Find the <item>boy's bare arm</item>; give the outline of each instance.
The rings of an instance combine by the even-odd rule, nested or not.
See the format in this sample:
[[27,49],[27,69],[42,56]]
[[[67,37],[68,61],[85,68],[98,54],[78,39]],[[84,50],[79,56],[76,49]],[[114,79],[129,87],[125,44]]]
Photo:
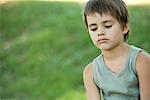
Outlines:
[[98,89],[95,84],[93,80],[93,73],[92,68],[92,64],[90,64],[92,63],[88,64],[84,70],[83,75],[83,79],[86,92],[87,98],[87,100],[100,100],[100,94]]
[[150,100],[150,55],[146,54],[142,52],[142,53],[139,54],[137,58],[136,67],[139,80],[140,92],[140,94],[141,100]]

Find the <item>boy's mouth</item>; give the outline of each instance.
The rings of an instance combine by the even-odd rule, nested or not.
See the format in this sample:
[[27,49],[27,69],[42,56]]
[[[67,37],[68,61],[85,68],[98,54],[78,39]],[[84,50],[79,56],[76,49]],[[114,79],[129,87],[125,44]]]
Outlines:
[[101,38],[103,39],[99,39],[98,38],[97,43],[102,44],[100,43],[105,43],[109,40],[105,38]]

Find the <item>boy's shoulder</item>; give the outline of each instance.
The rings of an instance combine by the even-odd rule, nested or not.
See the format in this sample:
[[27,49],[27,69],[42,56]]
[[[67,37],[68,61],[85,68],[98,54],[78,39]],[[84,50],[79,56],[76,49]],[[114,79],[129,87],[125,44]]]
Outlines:
[[92,65],[93,67],[92,62],[90,62],[90,63],[85,66],[87,67],[85,67],[83,72],[85,75],[91,73],[92,73]]
[[150,54],[149,54],[146,52],[140,52],[137,57],[137,66],[144,65],[149,65],[150,67]]
[[89,80],[93,78],[93,68],[91,67],[93,67],[92,63],[90,63],[87,65],[86,66],[83,71],[83,80],[85,81]]
[[99,58],[103,55],[101,54],[97,56],[90,62],[90,63],[85,66],[83,73],[86,74],[87,73],[88,74],[93,72],[93,62],[99,60],[97,59],[101,59]]
[[145,64],[144,65],[148,63],[150,63],[150,54],[145,50],[139,47],[132,45],[129,46],[133,49],[133,50],[138,52],[136,60],[136,64],[137,66],[145,62]]
[[146,52],[142,51],[143,52],[138,53],[136,60],[136,67],[137,73],[142,73],[146,71],[146,70],[150,70],[150,54]]

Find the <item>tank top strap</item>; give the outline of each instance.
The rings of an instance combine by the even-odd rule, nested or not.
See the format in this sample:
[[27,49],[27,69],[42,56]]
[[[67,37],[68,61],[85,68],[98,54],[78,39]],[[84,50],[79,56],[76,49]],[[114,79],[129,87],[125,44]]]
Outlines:
[[99,85],[98,76],[98,75],[100,72],[101,66],[98,65],[101,65],[101,58],[102,54],[101,54],[94,59],[93,60],[92,62],[93,68],[92,67],[93,73],[93,77],[94,81],[97,86]]

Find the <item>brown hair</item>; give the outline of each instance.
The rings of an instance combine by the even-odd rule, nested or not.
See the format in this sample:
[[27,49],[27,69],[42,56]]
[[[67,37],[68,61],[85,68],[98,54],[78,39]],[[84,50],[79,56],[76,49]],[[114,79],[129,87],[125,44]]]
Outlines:
[[[125,3],[121,0],[89,0],[86,4],[84,10],[83,14],[84,14],[83,16],[85,23],[88,29],[87,20],[86,16],[88,15],[91,15],[95,13],[96,12],[100,14],[100,15],[108,13],[112,16],[116,18],[119,23],[120,23],[122,28],[126,27],[126,26],[128,23],[129,17],[127,7]],[[129,31],[125,34],[124,35],[124,41],[128,41],[127,40],[129,34]]]

